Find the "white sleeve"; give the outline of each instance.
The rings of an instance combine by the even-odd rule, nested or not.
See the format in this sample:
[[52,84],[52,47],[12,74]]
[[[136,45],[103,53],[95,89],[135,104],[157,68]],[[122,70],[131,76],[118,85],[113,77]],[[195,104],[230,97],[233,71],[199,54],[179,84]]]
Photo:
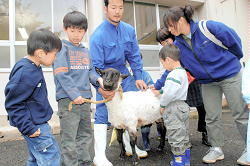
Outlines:
[[171,75],[166,79],[165,86],[162,88],[163,92],[163,93],[160,99],[160,105],[163,107],[167,106],[170,102],[174,101],[174,100],[178,94],[177,93],[182,86],[181,87],[181,82],[180,78],[176,77],[172,77],[172,75]]

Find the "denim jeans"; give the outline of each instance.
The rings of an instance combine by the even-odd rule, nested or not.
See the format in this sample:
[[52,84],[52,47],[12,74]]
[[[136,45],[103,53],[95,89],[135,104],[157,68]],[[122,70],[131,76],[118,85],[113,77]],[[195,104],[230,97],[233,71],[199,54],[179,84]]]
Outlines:
[[51,128],[48,123],[44,123],[46,124],[36,125],[40,128],[41,134],[37,137],[31,138],[27,136],[24,136],[25,139],[27,143],[29,155],[27,163],[27,166],[59,166],[60,164],[60,152],[59,147],[53,135],[52,136]]

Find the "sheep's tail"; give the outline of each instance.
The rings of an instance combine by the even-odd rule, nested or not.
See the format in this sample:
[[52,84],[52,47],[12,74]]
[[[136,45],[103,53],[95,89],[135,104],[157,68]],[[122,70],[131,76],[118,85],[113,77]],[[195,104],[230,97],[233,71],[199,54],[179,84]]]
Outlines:
[[117,140],[117,132],[116,128],[113,128],[113,129],[110,142],[109,145],[110,147],[112,143],[116,140]]
[[[88,99],[83,98],[84,102],[96,104],[105,103],[110,101],[111,99],[112,101],[112,97],[110,97],[108,98],[103,100],[95,101]],[[70,111],[71,113],[73,105],[73,101],[71,101],[68,106],[69,113]]]

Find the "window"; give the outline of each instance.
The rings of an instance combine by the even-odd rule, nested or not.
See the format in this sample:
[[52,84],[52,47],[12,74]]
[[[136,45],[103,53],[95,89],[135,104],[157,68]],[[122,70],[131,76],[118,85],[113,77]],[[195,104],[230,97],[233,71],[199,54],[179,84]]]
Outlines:
[[16,62],[27,55],[27,46],[26,45],[22,46],[24,45],[21,46],[17,45],[19,46],[15,46],[15,56],[16,54],[15,59]]
[[139,42],[139,44],[152,45],[157,45],[156,39],[155,39],[157,27],[156,20],[156,9],[155,5],[140,3],[135,3],[136,22],[137,38]]
[[126,1],[124,4],[124,12],[122,20],[127,23],[133,26],[134,26],[134,15],[133,2],[131,1]]
[[45,28],[51,30],[51,22],[52,24],[51,15],[51,0],[36,1],[32,0],[24,0],[26,1],[20,0],[16,0],[15,3],[15,21],[16,29],[15,27],[16,36],[16,40],[19,41],[26,41],[30,33],[34,30],[40,29],[41,28]]
[[0,68],[9,68],[10,66],[10,55],[9,57],[10,53],[10,47],[8,46],[0,46],[0,50],[1,56],[0,54],[1,58],[0,63]]
[[[79,11],[85,13],[85,5],[83,0],[54,0],[54,31],[61,39],[65,39],[66,38],[66,34],[63,31],[63,17],[64,17],[66,13],[73,11]],[[61,7],[58,7],[59,6]]]
[[9,1],[7,0],[1,0],[0,3],[0,40],[9,40]]
[[[61,39],[65,38],[65,35],[63,31],[63,23],[62,25],[64,15],[69,12],[75,10],[85,13],[85,0],[45,0],[41,1],[37,0],[0,0],[0,53],[1,51],[0,60],[0,71],[9,71],[9,69],[13,67],[15,63],[23,57],[27,55],[26,44],[28,37],[32,31],[42,28],[48,29],[58,34]],[[83,41],[86,40],[86,36]]]
[[159,13],[160,21],[160,25],[161,27],[164,26],[163,19],[165,12],[168,7],[164,6],[159,6]]

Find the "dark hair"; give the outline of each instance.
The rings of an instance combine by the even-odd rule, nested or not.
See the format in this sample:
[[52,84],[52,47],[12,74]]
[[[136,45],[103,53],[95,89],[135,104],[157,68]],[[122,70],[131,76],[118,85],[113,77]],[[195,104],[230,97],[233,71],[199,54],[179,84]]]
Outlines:
[[88,25],[87,19],[85,15],[82,13],[78,11],[74,11],[67,13],[64,17],[63,21],[63,25],[66,30],[69,27],[77,28],[81,29],[85,29],[83,30],[87,31]]
[[167,45],[163,47],[162,47],[159,53],[159,58],[163,60],[164,60],[168,57],[174,60],[175,61],[179,61],[180,57],[180,51],[178,47],[172,44],[168,45]]
[[185,18],[189,24],[192,19],[192,17],[194,12],[193,8],[189,5],[187,6],[183,7],[185,8],[179,7],[174,7],[167,9],[164,15],[163,20],[165,27],[167,27],[168,28],[170,24],[174,24],[178,22],[181,17]]
[[[109,4],[109,0],[104,0],[104,5],[107,7]],[[124,0],[123,1],[124,3]]]
[[38,29],[40,30],[33,31],[30,35],[27,41],[27,53],[32,56],[34,55],[35,50],[39,49],[43,49],[45,52],[49,52],[55,50],[53,49],[58,49],[56,50],[60,51],[62,46],[61,41],[58,36],[55,35],[55,34],[48,30],[44,29]]
[[157,32],[156,37],[156,41],[160,43],[163,41],[168,40],[166,39],[170,38],[174,41],[175,40],[175,36],[170,33],[166,27],[161,27]]

